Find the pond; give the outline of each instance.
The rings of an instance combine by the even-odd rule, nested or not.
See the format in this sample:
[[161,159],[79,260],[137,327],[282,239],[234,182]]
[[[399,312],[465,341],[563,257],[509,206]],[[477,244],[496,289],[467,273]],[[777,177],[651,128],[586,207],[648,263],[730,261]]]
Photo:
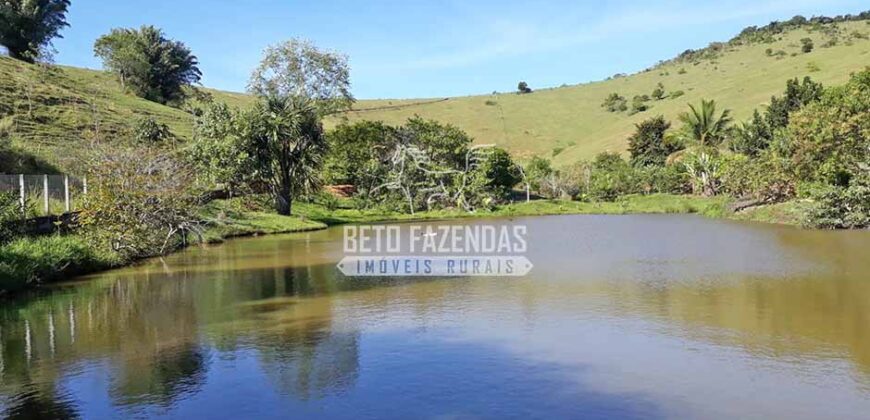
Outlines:
[[343,255],[341,227],[315,232],[236,240],[221,245],[193,249],[136,266],[84,278],[4,303],[0,311],[0,416],[226,418],[503,418],[507,417],[608,418],[865,418],[870,409],[870,232],[825,232],[677,215],[589,216],[585,215],[426,223],[526,225],[531,273],[522,277],[344,277],[335,266]]

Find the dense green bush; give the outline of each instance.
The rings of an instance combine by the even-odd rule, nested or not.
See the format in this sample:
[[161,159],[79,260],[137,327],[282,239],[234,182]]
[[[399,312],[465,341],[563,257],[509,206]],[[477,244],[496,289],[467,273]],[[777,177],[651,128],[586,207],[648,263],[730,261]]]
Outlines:
[[133,129],[133,138],[138,142],[144,144],[157,144],[168,140],[172,138],[172,135],[167,125],[159,122],[154,118],[149,116],[136,120]]
[[870,228],[870,176],[866,175],[852,179],[847,187],[836,186],[815,195],[816,204],[809,213],[808,222],[814,227],[834,229],[853,229]]
[[742,198],[753,198],[768,202],[775,202],[794,197],[796,189],[796,183],[788,171],[788,162],[772,153],[765,153],[755,158],[750,158],[744,155],[735,155],[722,158],[722,170],[721,174],[724,191],[735,197]]
[[656,165],[660,166],[664,164],[668,156],[682,148],[681,145],[666,136],[667,131],[672,125],[662,116],[658,116],[653,118],[643,121],[635,126],[636,130],[628,140],[628,148],[631,158],[631,163],[636,166]]
[[601,106],[610,112],[622,112],[628,110],[628,105],[626,99],[617,93],[611,93],[603,102]]
[[21,208],[19,198],[16,194],[9,192],[0,192],[0,246],[12,240],[19,233],[18,222],[21,218]]

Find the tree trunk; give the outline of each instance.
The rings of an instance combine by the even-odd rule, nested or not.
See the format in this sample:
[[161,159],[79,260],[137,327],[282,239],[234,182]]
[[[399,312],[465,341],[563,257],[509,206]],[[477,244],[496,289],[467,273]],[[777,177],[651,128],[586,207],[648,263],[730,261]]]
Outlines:
[[291,188],[287,185],[281,185],[275,195],[276,201],[276,210],[279,215],[287,216],[291,216],[292,199]]

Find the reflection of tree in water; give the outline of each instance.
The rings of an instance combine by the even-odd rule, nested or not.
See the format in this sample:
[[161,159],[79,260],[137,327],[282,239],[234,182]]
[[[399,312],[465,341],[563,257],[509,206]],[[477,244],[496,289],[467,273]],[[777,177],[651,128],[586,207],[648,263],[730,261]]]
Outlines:
[[358,374],[359,336],[355,331],[338,331],[333,322],[334,311],[333,300],[328,295],[343,287],[336,280],[334,267],[322,266],[288,267],[259,271],[258,274],[263,281],[261,285],[269,298],[249,303],[245,307],[258,328],[252,329],[263,369],[280,391],[301,399],[317,398],[352,387]]
[[36,389],[23,392],[16,397],[6,413],[0,412],[6,419],[74,419],[80,417],[73,405],[71,400],[58,394],[56,389]]
[[205,379],[208,361],[208,351],[192,343],[179,348],[173,349],[167,349],[153,356],[143,365],[134,367],[126,363],[124,374],[116,380],[112,389],[113,398],[126,406],[133,406],[145,404],[159,404],[167,407],[185,396],[198,391]]
[[[197,322],[191,284],[159,276],[141,276],[117,275],[76,289],[76,293],[55,293],[26,304],[0,311],[0,385],[0,392],[23,401],[60,401],[57,397],[36,384],[56,384],[73,364],[86,360],[106,360],[112,365],[113,387],[109,392],[117,402],[125,404],[148,400],[169,404],[185,392],[191,392],[199,387],[206,369],[207,353],[197,345]],[[38,416],[39,404],[19,405],[19,414]]]

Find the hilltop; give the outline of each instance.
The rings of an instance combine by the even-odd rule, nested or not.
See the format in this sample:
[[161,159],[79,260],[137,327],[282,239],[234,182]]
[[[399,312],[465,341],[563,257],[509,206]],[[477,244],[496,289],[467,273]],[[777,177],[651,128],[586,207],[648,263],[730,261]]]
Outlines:
[[[754,109],[765,104],[772,95],[781,93],[788,78],[808,76],[827,85],[844,83],[851,73],[870,64],[870,20],[802,27],[785,31],[761,42],[711,44],[710,48],[686,53],[637,74],[622,75],[603,81],[536,91],[530,94],[504,93],[453,98],[359,101],[351,112],[326,122],[331,127],[343,120],[381,120],[396,125],[415,115],[457,125],[474,137],[477,143],[501,145],[520,157],[538,155],[553,158],[558,165],[592,157],[596,153],[607,150],[623,152],[636,122],[660,114],[673,121],[691,103],[698,103],[701,98],[714,99],[723,107],[731,109],[738,120],[747,118]],[[112,75],[99,71],[64,66],[44,66],[28,64],[0,56],[0,118],[12,121],[11,137],[13,144],[25,157],[5,158],[0,171],[57,170],[76,172],[75,161],[94,139],[112,142],[129,135],[132,121],[149,116],[165,124],[180,141],[189,140],[192,134],[192,115],[182,109],[157,104],[124,93]],[[648,102],[650,109],[636,114],[609,112],[600,105],[609,94],[618,93],[630,101],[634,95],[650,95],[660,82],[669,97]],[[253,99],[243,94],[203,89],[217,100],[236,106],[247,106]],[[801,38],[812,38],[815,48],[809,54],[801,51]]]

